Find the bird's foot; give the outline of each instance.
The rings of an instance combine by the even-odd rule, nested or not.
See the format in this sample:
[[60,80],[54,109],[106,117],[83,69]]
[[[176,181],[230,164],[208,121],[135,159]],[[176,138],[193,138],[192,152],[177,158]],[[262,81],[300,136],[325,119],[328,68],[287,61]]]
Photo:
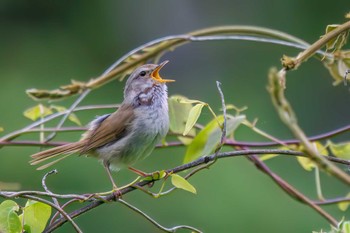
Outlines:
[[146,173],[137,169],[136,169],[132,167],[128,167],[130,171],[134,172],[135,173],[144,178],[144,180],[158,180],[163,178],[167,176],[168,176],[168,174],[165,170],[157,171],[150,173]]
[[122,194],[121,190],[116,187],[112,189],[113,193],[113,194],[116,200],[121,199],[122,199]]

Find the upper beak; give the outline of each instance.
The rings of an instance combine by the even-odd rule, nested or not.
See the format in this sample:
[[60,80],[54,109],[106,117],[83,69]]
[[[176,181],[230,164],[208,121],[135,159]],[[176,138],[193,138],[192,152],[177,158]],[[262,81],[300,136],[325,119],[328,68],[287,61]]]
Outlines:
[[159,76],[159,71],[161,70],[163,66],[169,62],[167,59],[166,61],[165,61],[161,63],[152,71],[151,76],[154,80],[160,83],[175,82],[175,80],[167,79],[162,79],[160,75]]

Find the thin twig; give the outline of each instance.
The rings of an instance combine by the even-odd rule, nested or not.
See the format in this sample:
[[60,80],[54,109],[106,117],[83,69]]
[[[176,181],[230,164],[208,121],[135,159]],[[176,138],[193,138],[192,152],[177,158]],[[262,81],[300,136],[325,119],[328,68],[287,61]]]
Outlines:
[[191,226],[181,225],[170,228],[167,228],[161,225],[156,221],[148,215],[136,207],[134,206],[122,199],[118,199],[117,202],[119,202],[126,206],[130,209],[144,217],[146,219],[159,229],[166,232],[175,232],[180,229],[187,229],[193,231],[191,232],[196,232],[200,233],[203,232]]
[[294,68],[296,68],[303,62],[307,60],[323,47],[331,40],[335,38],[342,33],[350,29],[350,21],[348,21],[343,24],[338,26],[333,30],[324,35],[318,40],[311,45],[305,50],[297,56],[297,58],[293,61],[294,65]]
[[[225,142],[228,145],[246,147],[260,147],[275,146],[279,146],[280,144],[276,142],[251,142],[237,141],[230,139],[226,139]],[[311,141],[317,141],[333,137],[346,132],[350,131],[350,125],[347,125],[340,128],[321,134],[309,137],[308,140]],[[300,140],[290,139],[286,139],[288,140],[282,140],[284,144],[290,145],[293,144],[300,144]]]
[[[72,199],[68,201],[61,206],[62,209],[71,204],[75,202],[82,201],[78,199]],[[50,226],[60,214],[58,211],[52,216],[52,217],[49,224]]]
[[[17,137],[22,134],[28,130],[35,128],[42,124],[57,118],[67,113],[68,111],[67,109],[66,111],[58,112],[50,115],[44,118],[32,123],[29,125],[19,130],[17,130],[3,136],[0,140],[0,142],[3,142],[11,140]],[[115,104],[110,104],[108,105],[93,105],[83,106],[75,108],[73,112],[89,110],[102,109],[117,108],[120,106]]]
[[[42,179],[42,185],[44,189],[47,193],[52,194],[52,193],[48,188],[46,184],[46,180],[47,176],[54,174],[57,174],[58,173],[56,169],[53,170],[45,174]],[[60,204],[57,199],[58,198],[52,197],[52,199],[55,204],[55,205],[60,206]]]
[[223,146],[224,145],[227,129],[227,119],[226,106],[225,102],[224,95],[221,89],[221,83],[218,81],[216,81],[217,88],[219,92],[222,105],[222,107],[223,115],[224,119],[222,127],[222,131],[220,140],[220,144],[218,146],[215,150],[215,153],[218,154]]
[[306,204],[315,210],[322,216],[328,220],[333,226],[337,226],[339,222],[335,219],[329,214],[317,205],[314,202],[304,195],[299,191],[284,180],[279,176],[270,170],[270,168],[263,163],[256,155],[251,155],[247,157],[256,165],[257,169],[258,168],[265,173],[274,180],[276,184],[282,188],[286,193],[300,201]]
[[[85,89],[76,100],[70,107],[66,112],[59,122],[56,127],[58,129],[62,127],[64,123],[68,118],[69,116],[74,110],[89,93],[90,93],[91,89]],[[55,131],[56,132],[52,132],[44,141],[46,142],[50,141],[56,136],[57,132]]]
[[313,203],[317,205],[328,205],[344,202],[350,202],[350,197],[338,197],[340,198],[336,198],[321,200],[314,200]]
[[[201,170],[205,168],[209,168],[210,166],[216,162],[217,156],[224,144],[226,136],[227,128],[227,121],[226,106],[224,98],[224,95],[221,89],[221,83],[218,81],[216,81],[217,88],[219,93],[222,105],[223,115],[223,122],[222,127],[220,124],[221,131],[221,135],[219,144],[216,146],[214,154],[215,155],[215,159],[212,161],[211,161],[199,168],[199,170]],[[214,115],[215,117],[215,113],[213,111]],[[208,105],[209,109],[212,109],[209,107]]]
[[[43,143],[36,141],[24,140],[19,141],[0,141],[0,146],[36,146],[34,147],[41,146],[61,146],[70,142],[57,142],[59,141],[53,142]],[[281,144],[273,141],[269,142],[255,142],[237,141],[229,138],[225,138],[225,145],[244,147],[261,147],[278,146]],[[322,140],[336,136],[340,134],[348,132],[350,129],[350,125],[347,125],[340,128],[321,134],[309,137],[308,140],[311,141],[315,141]],[[59,132],[78,131],[86,129],[85,127],[67,127],[59,129],[51,128],[47,128],[42,131],[46,132],[57,131]],[[157,145],[157,148],[166,148],[170,146],[183,146],[183,143],[176,141],[172,142],[167,142],[167,144],[161,144]],[[290,139],[281,140],[284,144],[288,145],[295,144],[300,144],[300,140]],[[42,130],[36,128],[20,133],[23,134],[33,132],[38,132]]]

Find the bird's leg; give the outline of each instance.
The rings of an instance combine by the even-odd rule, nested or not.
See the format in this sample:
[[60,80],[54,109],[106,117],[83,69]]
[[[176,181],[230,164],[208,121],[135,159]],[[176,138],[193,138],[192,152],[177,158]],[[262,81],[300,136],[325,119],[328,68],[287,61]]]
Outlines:
[[122,193],[121,192],[118,188],[114,181],[110,170],[108,161],[103,161],[103,164],[106,171],[111,182],[113,186],[113,191],[115,191],[115,193],[114,193],[116,197],[117,198],[118,198],[122,197]]
[[133,172],[140,176],[146,178],[144,177],[149,177],[153,179],[154,180],[158,180],[168,175],[166,173],[165,171],[158,171],[151,173],[146,173],[144,172],[129,166],[128,169]]
[[135,168],[129,166],[128,169],[133,172],[142,177],[146,177],[154,175],[151,173],[146,173],[142,171]]

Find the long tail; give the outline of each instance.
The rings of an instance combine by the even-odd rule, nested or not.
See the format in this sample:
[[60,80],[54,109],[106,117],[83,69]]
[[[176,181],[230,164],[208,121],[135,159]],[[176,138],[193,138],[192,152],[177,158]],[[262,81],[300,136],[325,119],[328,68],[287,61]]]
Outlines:
[[71,143],[53,148],[48,150],[42,151],[32,155],[30,156],[33,158],[30,162],[31,165],[36,165],[43,162],[47,161],[47,160],[55,158],[54,160],[43,165],[38,168],[37,169],[37,170],[41,170],[46,168],[56,163],[72,154],[80,151],[84,146],[86,142],[83,140],[77,142]]

